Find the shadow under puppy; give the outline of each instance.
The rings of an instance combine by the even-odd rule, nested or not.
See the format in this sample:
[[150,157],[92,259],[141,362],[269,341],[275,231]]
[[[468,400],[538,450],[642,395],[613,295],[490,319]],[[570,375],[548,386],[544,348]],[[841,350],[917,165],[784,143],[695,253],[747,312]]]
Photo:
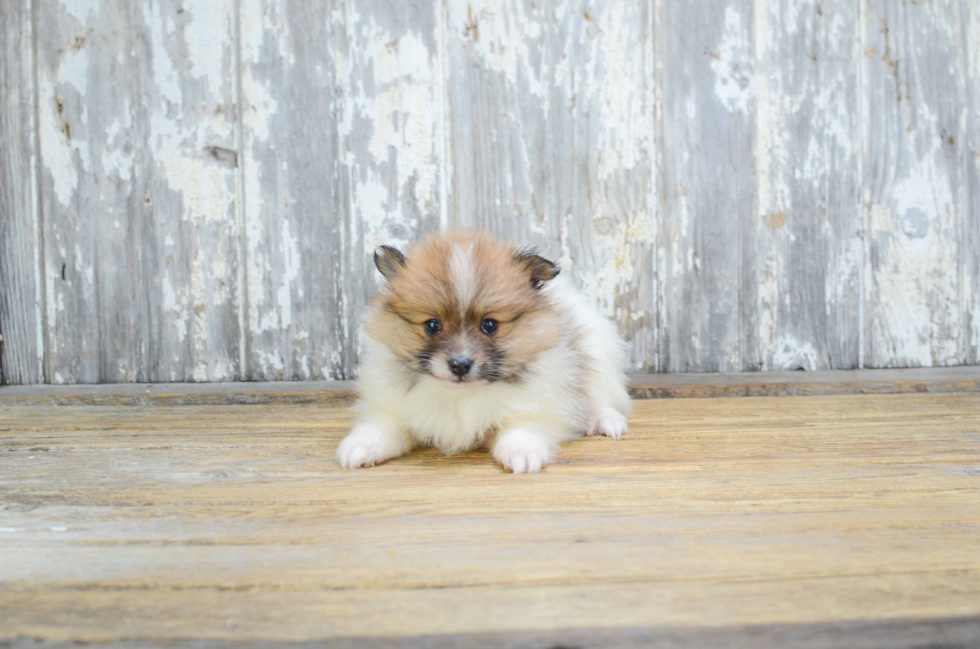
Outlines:
[[387,282],[366,313],[367,338],[358,381],[359,399],[355,424],[338,448],[337,460],[345,468],[368,467],[405,453],[418,445],[433,446],[450,455],[487,445],[498,462],[515,473],[536,472],[553,460],[561,442],[586,434],[620,438],[626,430],[631,404],[627,390],[625,347],[613,324],[598,313],[564,277],[559,277],[559,267],[529,250],[515,248],[480,232],[433,236],[412,250],[408,259],[395,249],[384,245],[375,252],[375,263]]

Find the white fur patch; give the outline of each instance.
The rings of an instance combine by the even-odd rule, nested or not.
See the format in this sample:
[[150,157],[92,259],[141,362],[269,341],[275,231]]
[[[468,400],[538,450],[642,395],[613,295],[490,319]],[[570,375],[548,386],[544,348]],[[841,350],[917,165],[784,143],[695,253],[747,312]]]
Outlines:
[[472,257],[473,253],[472,244],[455,247],[449,261],[452,284],[458,299],[461,313],[464,313],[475,296],[477,285],[477,279]]
[[516,428],[502,435],[495,444],[493,450],[494,458],[513,473],[537,473],[552,460],[551,444],[548,438],[533,431],[521,428]]
[[627,418],[620,412],[612,408],[606,408],[599,416],[593,425],[588,431],[588,435],[601,435],[609,437],[616,440],[620,439],[627,429],[628,423]]
[[363,422],[356,425],[353,429],[340,443],[337,453],[337,461],[343,468],[352,469],[370,467],[389,459],[403,454],[410,450],[411,444],[406,436],[381,424],[372,422]]

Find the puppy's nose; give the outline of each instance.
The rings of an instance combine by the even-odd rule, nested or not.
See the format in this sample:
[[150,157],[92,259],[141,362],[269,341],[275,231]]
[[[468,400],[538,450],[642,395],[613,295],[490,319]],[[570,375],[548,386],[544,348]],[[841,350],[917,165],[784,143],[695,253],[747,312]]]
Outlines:
[[458,377],[462,378],[469,372],[473,365],[473,360],[469,358],[455,357],[457,358],[452,358],[448,361],[448,365],[452,373]]

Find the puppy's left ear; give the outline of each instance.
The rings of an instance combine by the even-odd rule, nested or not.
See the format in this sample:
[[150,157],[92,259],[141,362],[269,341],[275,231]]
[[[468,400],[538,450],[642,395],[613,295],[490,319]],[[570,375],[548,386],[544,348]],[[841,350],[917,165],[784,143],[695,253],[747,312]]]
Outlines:
[[538,289],[546,282],[551,280],[559,274],[560,268],[552,262],[538,255],[536,250],[532,249],[520,249],[515,256],[515,260],[523,264],[529,275],[529,280],[532,288]]
[[393,280],[400,272],[406,263],[406,257],[398,250],[389,246],[384,245],[379,247],[375,250],[374,257],[375,264],[380,273],[389,281]]

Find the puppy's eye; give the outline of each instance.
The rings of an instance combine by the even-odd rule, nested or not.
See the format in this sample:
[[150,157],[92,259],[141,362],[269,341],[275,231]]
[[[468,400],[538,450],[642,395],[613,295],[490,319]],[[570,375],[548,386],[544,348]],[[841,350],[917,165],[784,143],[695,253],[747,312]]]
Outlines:
[[430,319],[424,323],[424,329],[426,333],[430,336],[434,336],[438,334],[442,329],[442,323],[437,319]]
[[489,336],[493,336],[497,332],[499,325],[498,321],[492,318],[484,318],[481,323],[481,329],[485,334]]

